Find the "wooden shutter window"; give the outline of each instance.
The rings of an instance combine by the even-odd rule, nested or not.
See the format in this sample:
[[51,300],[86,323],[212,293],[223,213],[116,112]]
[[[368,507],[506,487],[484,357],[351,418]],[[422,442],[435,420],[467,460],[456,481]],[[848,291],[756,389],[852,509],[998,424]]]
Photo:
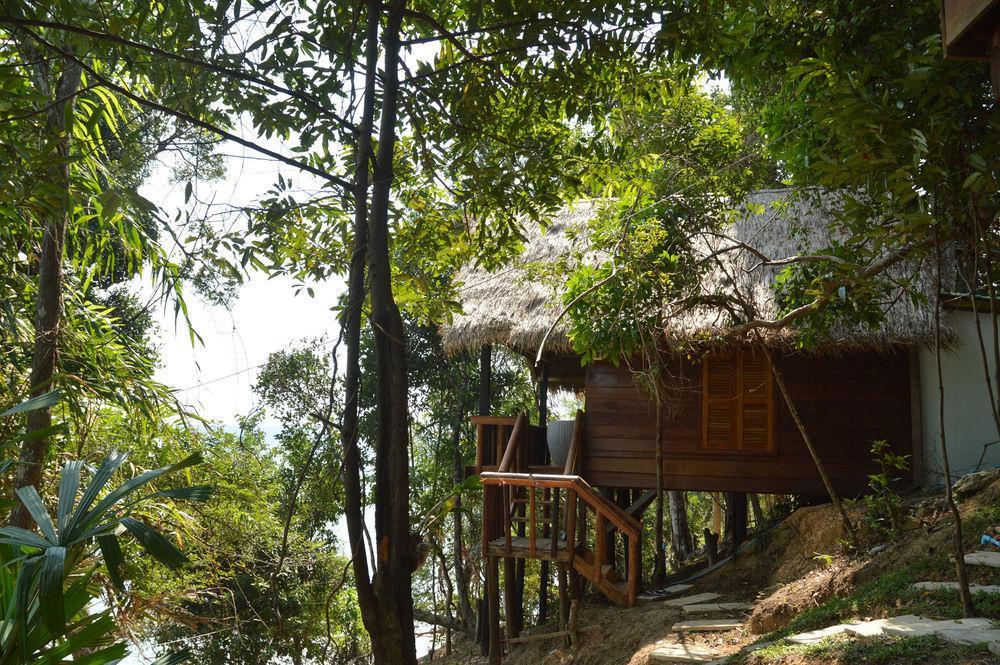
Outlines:
[[766,358],[761,351],[747,351],[733,354],[709,354],[703,362],[703,427],[702,448],[707,450],[742,451],[753,453],[773,452],[773,380]]
[[734,362],[735,356],[718,354],[709,356],[705,359],[704,368],[703,448],[715,450],[727,450],[733,447],[734,436],[737,430],[735,421],[736,381]]

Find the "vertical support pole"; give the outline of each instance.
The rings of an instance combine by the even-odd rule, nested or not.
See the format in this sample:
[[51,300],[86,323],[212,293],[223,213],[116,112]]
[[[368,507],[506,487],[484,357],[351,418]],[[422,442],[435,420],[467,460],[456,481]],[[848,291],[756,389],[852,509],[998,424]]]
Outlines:
[[734,554],[739,546],[745,541],[747,532],[747,512],[748,505],[747,494],[742,492],[732,492],[727,495],[727,513],[730,518],[728,525],[732,532],[729,534]]
[[[492,359],[492,348],[485,344],[480,351],[478,415],[490,415],[491,409]],[[490,625],[478,635],[485,656],[489,652],[492,661],[490,650],[490,639],[492,632],[492,621],[482,621],[496,596],[495,592],[487,591],[487,599],[479,604],[479,625]],[[484,539],[483,553],[488,552],[488,542],[491,532],[490,517],[493,512],[496,499],[492,493],[488,494],[484,487],[484,513],[483,517]],[[483,425],[477,425],[477,443],[476,474],[482,473],[484,452],[487,441]],[[490,435],[495,436],[500,427],[493,427],[488,429]],[[489,559],[493,558],[487,554],[487,575],[489,578]],[[501,458],[497,457],[495,462],[499,464]],[[494,561],[493,568],[497,568]]]
[[[540,372],[538,388],[538,396],[539,424],[542,428],[544,451],[544,457],[546,464],[551,462],[546,443],[547,443],[548,399],[548,385],[549,371],[547,363],[543,361],[540,366]],[[540,563],[539,600],[538,625],[544,625],[547,621],[549,580],[550,574],[550,562],[543,559]],[[542,527],[542,538],[549,538],[558,536],[552,534],[547,520]]]
[[481,348],[480,357],[479,384],[479,400],[478,409],[479,415],[487,416],[491,414],[492,388],[492,349],[490,345],[485,345]]
[[506,625],[506,639],[513,639],[519,636],[519,620],[521,596],[516,587],[517,581],[515,570],[514,559],[504,556],[504,606]]
[[489,665],[501,665],[503,645],[501,640],[500,625],[499,586],[499,571],[496,556],[487,556],[487,599],[489,620],[488,633]]

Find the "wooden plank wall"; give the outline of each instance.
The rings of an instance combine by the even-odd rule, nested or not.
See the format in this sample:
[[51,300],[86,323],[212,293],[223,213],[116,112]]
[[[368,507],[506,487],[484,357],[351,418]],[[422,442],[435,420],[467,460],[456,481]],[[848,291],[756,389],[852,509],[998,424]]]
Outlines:
[[[837,489],[849,496],[865,490],[868,475],[877,470],[869,452],[873,439],[888,439],[896,453],[912,454],[909,356],[905,350],[824,356],[803,353],[784,355],[777,360],[805,425],[815,443]],[[779,391],[775,387],[774,452],[759,454],[700,450],[701,408],[700,365],[685,361],[672,370],[674,388],[669,413],[665,413],[664,481],[668,489],[773,493],[822,493],[818,474]],[[594,486],[649,488],[655,486],[655,403],[637,388],[629,370],[603,363],[588,368],[585,390],[585,440],[582,469],[584,477]]]

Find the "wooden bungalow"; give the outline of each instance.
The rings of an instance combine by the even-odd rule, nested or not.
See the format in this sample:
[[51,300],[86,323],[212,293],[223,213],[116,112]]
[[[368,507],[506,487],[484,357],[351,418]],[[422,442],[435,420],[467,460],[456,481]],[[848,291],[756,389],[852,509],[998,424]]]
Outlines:
[[[513,414],[483,414],[475,418],[478,431],[476,470],[484,481],[483,544],[490,584],[498,584],[497,570],[503,560],[508,639],[516,638],[520,622],[512,560],[522,557],[555,561],[564,575],[576,570],[615,602],[631,606],[639,589],[640,517],[656,485],[656,405],[624,362],[599,361],[584,366],[568,340],[566,321],[559,321],[564,284],[550,276],[577,261],[600,261],[604,258],[588,246],[587,222],[600,212],[601,201],[584,201],[562,210],[543,231],[532,231],[518,260],[492,273],[469,265],[457,277],[463,312],[442,330],[445,348],[453,351],[502,346],[524,355],[532,364],[545,335],[552,328],[537,374],[542,422],[534,425]],[[795,329],[764,333],[758,345],[725,343],[735,322],[724,312],[708,308],[667,315],[662,337],[667,348],[684,348],[672,367],[670,399],[661,418],[664,425],[662,468],[665,489],[759,493],[824,494],[820,475],[789,409],[774,383],[777,368],[836,491],[848,496],[864,492],[869,474],[878,471],[870,453],[873,440],[886,440],[893,451],[911,458],[905,481],[936,482],[940,468],[936,448],[938,385],[933,353],[935,273],[929,266],[910,264],[893,268],[894,286],[883,304],[885,318],[877,328],[839,326],[812,351],[798,349]],[[806,254],[829,244],[828,225],[835,203],[816,194],[773,190],[752,194],[746,211],[723,235],[704,238],[697,250],[719,258],[701,286],[708,292],[733,292],[767,318],[777,314],[773,285],[780,268],[760,260]],[[985,389],[976,390],[967,385],[985,374],[967,375],[980,359],[968,313],[951,307],[944,313],[942,334],[950,345],[944,369],[949,385],[949,410],[965,414],[951,435],[952,463],[960,473],[979,455],[979,467],[996,465],[1000,447],[987,448],[997,438]],[[545,447],[546,391],[560,386],[580,393],[584,405],[576,419],[566,463],[554,466]],[[626,551],[617,567],[609,553],[608,533],[620,533]],[[633,505],[619,505],[594,488],[629,490]],[[904,297],[904,289],[925,295],[924,300]]]

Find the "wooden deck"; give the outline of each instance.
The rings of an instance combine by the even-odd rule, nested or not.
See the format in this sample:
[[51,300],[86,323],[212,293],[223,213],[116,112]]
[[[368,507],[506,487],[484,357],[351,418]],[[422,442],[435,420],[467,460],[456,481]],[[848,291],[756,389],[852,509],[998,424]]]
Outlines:
[[489,554],[495,556],[518,558],[550,560],[560,562],[569,562],[572,557],[566,541],[561,539],[556,542],[555,554],[552,553],[550,538],[539,537],[535,539],[535,552],[531,553],[530,538],[526,537],[512,537],[510,551],[507,550],[507,543],[505,537],[500,537],[489,542]]

